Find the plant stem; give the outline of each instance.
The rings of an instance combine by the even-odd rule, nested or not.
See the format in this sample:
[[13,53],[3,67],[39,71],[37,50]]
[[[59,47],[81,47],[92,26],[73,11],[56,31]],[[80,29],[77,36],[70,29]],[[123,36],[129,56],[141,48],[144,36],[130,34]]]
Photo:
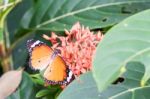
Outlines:
[[12,62],[11,55],[10,55],[7,57],[9,46],[10,48],[9,35],[8,37],[8,32],[3,29],[5,29],[4,27],[5,19],[6,17],[13,7],[15,7],[16,4],[22,1],[20,0],[16,0],[12,2],[4,5],[0,6],[0,10],[2,11],[0,14],[0,21],[1,19],[0,24],[0,31],[1,35],[0,39],[1,37],[0,42],[0,49],[1,63],[3,71],[4,72],[6,72],[12,69],[13,69],[12,66]]

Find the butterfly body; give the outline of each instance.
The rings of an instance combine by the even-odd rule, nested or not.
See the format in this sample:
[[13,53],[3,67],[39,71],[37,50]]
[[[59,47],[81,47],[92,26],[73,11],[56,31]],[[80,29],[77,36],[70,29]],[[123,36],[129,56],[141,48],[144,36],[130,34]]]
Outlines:
[[48,46],[44,43],[38,40],[37,41],[29,40],[27,42],[27,47],[30,54],[29,64],[32,69],[34,70],[38,70],[43,72],[42,74],[44,79],[46,79],[44,80],[50,84],[57,84],[64,85],[68,83],[72,80],[73,76],[73,74],[70,70],[65,63],[65,62],[59,54],[60,53],[56,50],[54,50]]

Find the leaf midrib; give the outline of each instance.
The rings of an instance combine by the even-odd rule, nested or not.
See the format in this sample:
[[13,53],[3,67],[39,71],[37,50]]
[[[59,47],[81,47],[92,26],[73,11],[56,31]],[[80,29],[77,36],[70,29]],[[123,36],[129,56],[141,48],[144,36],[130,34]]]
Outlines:
[[146,52],[150,51],[150,47],[143,49],[139,51],[132,55],[120,64],[122,65],[120,66],[124,66],[130,61],[136,57],[140,55],[145,53]]
[[[133,55],[132,55],[121,63],[120,63],[119,67],[120,65],[119,72],[120,70],[120,75],[117,76],[119,76],[123,74],[124,72],[123,73],[120,69],[126,66],[126,64],[136,57],[148,51],[150,51],[150,47],[149,47],[145,49],[143,49],[137,52]],[[110,82],[108,82],[104,84],[104,86],[102,86],[103,90],[105,88],[103,87],[106,87],[106,85]]]
[[133,1],[125,2],[126,1],[122,2],[112,3],[107,4],[99,5],[88,7],[86,7],[86,8],[71,12],[65,14],[51,19],[44,22],[36,26],[36,28],[39,28],[43,26],[51,23],[64,18],[72,15],[80,13],[86,11],[99,8],[102,7],[110,6],[115,5],[122,4],[131,3],[135,3],[133,2],[137,3],[144,2],[150,2],[148,1]]
[[[30,33],[35,33],[33,32],[39,29],[37,28],[40,28],[44,25],[48,24],[49,22],[53,22],[65,17],[66,17],[68,16],[63,16],[65,15],[57,17],[54,19],[50,19],[48,23],[47,21],[40,24],[36,26],[36,29],[31,29],[29,30],[34,30]],[[120,4],[132,3],[136,2],[134,3],[146,2],[150,2],[150,1],[132,1],[128,2],[124,2],[112,3],[114,4],[110,3],[112,4],[99,5],[97,8],[108,6]],[[18,39],[17,40],[15,43],[14,42],[10,48],[10,51],[15,48],[15,47],[18,43],[19,42],[26,37],[30,35],[29,31],[28,33],[24,34],[26,35]],[[90,10],[89,8],[88,10]],[[84,11],[86,11],[85,9]],[[92,8],[91,7],[91,9],[92,9]],[[78,13],[79,13],[79,12],[78,11]]]
[[121,92],[116,95],[114,95],[108,98],[109,99],[115,99],[117,97],[127,93],[128,92],[134,92],[136,90],[144,88],[150,88],[150,86],[143,86],[145,87],[142,86],[140,87],[132,88],[125,91]]

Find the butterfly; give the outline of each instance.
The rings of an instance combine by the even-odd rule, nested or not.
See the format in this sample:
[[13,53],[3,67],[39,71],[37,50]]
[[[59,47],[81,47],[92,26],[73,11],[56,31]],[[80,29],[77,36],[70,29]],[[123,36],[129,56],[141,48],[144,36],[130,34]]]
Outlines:
[[38,70],[42,72],[42,75],[46,82],[50,83],[48,84],[56,85],[54,84],[66,85],[71,82],[71,81],[74,77],[73,73],[72,72],[68,67],[63,59],[59,54],[60,52],[58,50],[54,50],[43,42],[38,40],[35,40],[37,41],[31,39],[27,41],[27,47],[30,57],[29,62],[29,66],[34,70]]

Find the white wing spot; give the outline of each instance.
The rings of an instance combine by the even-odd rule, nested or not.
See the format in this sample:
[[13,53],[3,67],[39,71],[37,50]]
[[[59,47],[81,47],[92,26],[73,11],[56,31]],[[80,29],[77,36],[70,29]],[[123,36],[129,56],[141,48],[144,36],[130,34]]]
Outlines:
[[71,79],[73,74],[71,70],[69,73],[69,76],[67,78],[67,82],[70,82]]
[[32,48],[39,44],[41,42],[38,40],[32,44],[31,47]]

